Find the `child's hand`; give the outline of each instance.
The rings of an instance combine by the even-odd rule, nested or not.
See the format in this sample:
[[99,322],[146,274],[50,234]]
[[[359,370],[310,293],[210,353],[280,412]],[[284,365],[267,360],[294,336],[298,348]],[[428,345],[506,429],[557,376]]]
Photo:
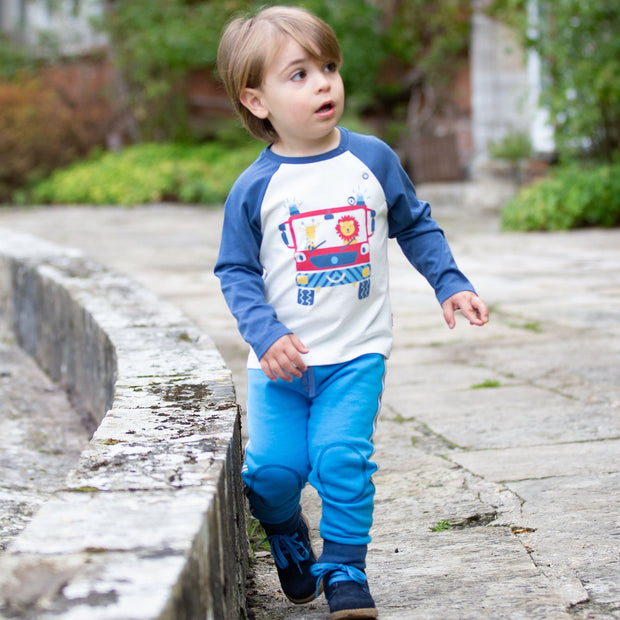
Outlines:
[[300,355],[308,352],[308,350],[298,338],[293,334],[288,334],[275,341],[263,356],[260,361],[262,370],[270,380],[275,381],[279,378],[288,382],[292,382],[292,377],[300,378],[307,367]]
[[487,323],[489,319],[488,309],[485,303],[475,293],[468,291],[462,291],[453,295],[442,303],[443,314],[446,322],[449,328],[453,329],[456,324],[454,314],[456,310],[460,310],[465,317],[469,320],[471,325],[481,326]]

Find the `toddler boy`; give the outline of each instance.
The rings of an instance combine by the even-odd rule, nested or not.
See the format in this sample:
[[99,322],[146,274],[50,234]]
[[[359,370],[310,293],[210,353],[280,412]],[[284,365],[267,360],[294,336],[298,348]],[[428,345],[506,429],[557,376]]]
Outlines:
[[[454,311],[459,310],[475,326],[488,322],[488,309],[456,265],[441,229],[430,216],[430,206],[418,200],[414,188],[393,151],[377,138],[356,134],[338,126],[344,107],[344,89],[339,71],[343,58],[332,28],[303,9],[271,6],[252,18],[234,20],[224,32],[218,54],[218,69],[236,111],[251,134],[270,144],[237,180],[226,202],[221,245],[215,270],[227,302],[250,349],[248,362],[247,445],[243,476],[252,512],[266,530],[284,594],[297,605],[313,600],[323,586],[333,620],[378,616],[365,574],[374,492],[373,433],[382,395],[385,364],[392,342],[387,253],[387,239],[395,237],[410,262],[425,276],[434,289],[449,328],[455,327]],[[300,493],[308,481],[317,489],[322,501],[321,535],[324,545],[318,561],[311,548],[307,523],[300,510]]]

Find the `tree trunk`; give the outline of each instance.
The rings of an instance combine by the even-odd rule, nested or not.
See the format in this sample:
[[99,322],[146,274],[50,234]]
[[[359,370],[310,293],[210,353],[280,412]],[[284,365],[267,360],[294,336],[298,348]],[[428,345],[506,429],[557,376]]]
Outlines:
[[[108,32],[107,54],[113,73],[113,82],[116,93],[117,108],[115,116],[116,121],[108,135],[108,144],[112,149],[119,148],[122,144],[122,135],[127,134],[133,143],[141,143],[141,133],[139,124],[134,115],[131,104],[130,88],[127,80],[119,64],[115,41],[113,33]],[[104,0],[102,4],[105,13],[109,18],[114,12],[114,0]]]

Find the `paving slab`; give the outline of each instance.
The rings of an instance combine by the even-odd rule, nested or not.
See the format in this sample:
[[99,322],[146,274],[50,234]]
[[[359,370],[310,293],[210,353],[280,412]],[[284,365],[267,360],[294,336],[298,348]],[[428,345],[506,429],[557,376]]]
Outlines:
[[[480,330],[460,320],[455,331],[447,330],[428,284],[407,264],[395,244],[390,250],[395,341],[376,439],[376,509],[367,572],[382,618],[463,619],[467,618],[620,619],[620,488],[620,230],[586,230],[563,233],[500,234],[497,209],[507,188],[460,184],[419,186],[418,195],[430,201],[460,264],[492,309],[491,323]],[[245,403],[245,344],[240,340],[213,274],[223,211],[190,206],[154,205],[129,209],[65,207],[0,210],[0,225],[80,248],[103,263],[127,273],[173,303],[214,339],[233,374],[239,403]],[[280,592],[272,562],[259,550],[251,573],[249,610],[256,620],[324,618],[328,610],[323,598],[299,608],[290,604]],[[304,490],[304,510],[312,522],[315,539],[321,506],[311,488]]]
[[50,380],[29,356],[18,347],[6,331],[0,325],[0,435],[2,442],[0,453],[0,555],[6,547],[22,530],[34,514],[45,502],[56,489],[62,488],[67,473],[77,462],[81,452],[88,443],[90,436],[79,415],[71,405],[65,391]]

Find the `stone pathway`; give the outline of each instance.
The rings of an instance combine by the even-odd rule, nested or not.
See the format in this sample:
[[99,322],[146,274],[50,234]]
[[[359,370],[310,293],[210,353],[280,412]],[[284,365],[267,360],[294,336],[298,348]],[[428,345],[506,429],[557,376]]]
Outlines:
[[12,338],[0,327],[0,435],[3,444],[0,453],[0,550],[4,550],[13,538],[18,535],[41,505],[45,502],[54,490],[62,487],[67,474],[77,461],[81,452],[88,443],[90,435],[68,401],[66,393],[46,376],[29,356],[12,343]]
[[[499,234],[497,227],[498,188],[457,185],[419,187],[419,194],[434,205],[434,214],[445,229],[459,263],[491,307],[492,321],[480,330],[460,321],[455,331],[447,330],[431,291],[393,246],[391,269],[396,345],[390,361],[383,410],[376,437],[377,498],[368,574],[382,619],[557,618],[620,619],[620,260],[620,229],[546,234]],[[107,265],[126,272],[180,308],[214,339],[235,376],[239,402],[244,403],[244,348],[212,274],[221,223],[221,210],[178,206],[153,206],[130,209],[62,208],[0,211],[0,225],[80,248]],[[256,620],[326,618],[325,599],[298,608],[289,604],[280,592],[270,561],[257,558],[250,589],[250,612]],[[304,509],[316,527],[320,511],[314,493],[308,488]]]

